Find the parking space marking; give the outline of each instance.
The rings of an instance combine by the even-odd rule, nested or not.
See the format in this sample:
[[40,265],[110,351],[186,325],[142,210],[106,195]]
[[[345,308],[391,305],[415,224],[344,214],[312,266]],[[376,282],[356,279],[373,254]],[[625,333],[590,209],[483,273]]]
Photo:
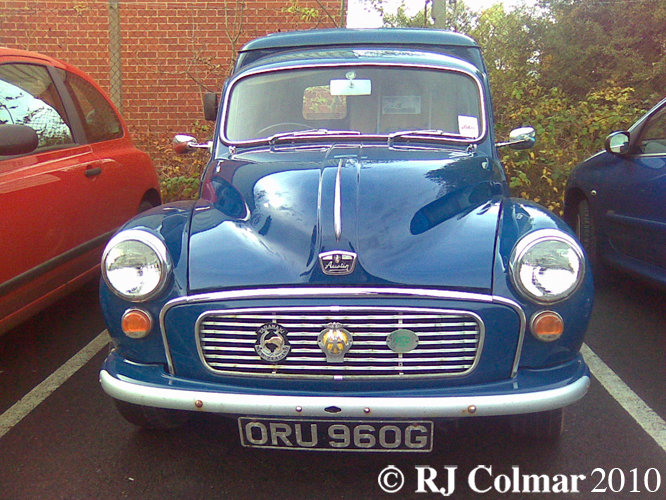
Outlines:
[[50,375],[0,416],[0,439],[42,402],[88,362],[109,343],[110,339],[108,332],[104,330],[86,346]]
[[581,352],[592,374],[602,385],[606,390],[657,443],[666,452],[666,422],[652,409],[607,365],[584,343],[581,348]]

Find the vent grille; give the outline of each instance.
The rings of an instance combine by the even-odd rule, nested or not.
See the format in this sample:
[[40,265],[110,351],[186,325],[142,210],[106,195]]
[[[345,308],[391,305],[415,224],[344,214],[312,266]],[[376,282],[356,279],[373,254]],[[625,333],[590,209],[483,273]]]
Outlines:
[[[282,377],[319,378],[349,378],[454,376],[468,373],[476,366],[481,350],[484,331],[482,319],[475,314],[467,311],[414,308],[330,307],[263,308],[206,312],[197,321],[197,335],[200,353],[205,364],[216,373]],[[287,337],[292,349],[285,359],[276,364],[265,361],[256,353],[257,330],[267,323],[277,323],[287,330]],[[353,335],[353,344],[341,363],[328,363],[318,344],[319,335],[329,323],[339,323]],[[418,336],[418,346],[412,351],[402,354],[395,353],[388,346],[386,341],[389,334],[398,329],[409,329]]]

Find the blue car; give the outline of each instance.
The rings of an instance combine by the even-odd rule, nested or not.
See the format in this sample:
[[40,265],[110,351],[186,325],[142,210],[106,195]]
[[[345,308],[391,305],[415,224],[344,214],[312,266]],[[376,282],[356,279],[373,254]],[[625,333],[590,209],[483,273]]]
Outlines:
[[587,252],[591,265],[597,270],[609,266],[644,279],[662,287],[666,287],[666,98],[641,118],[627,131],[614,132],[606,138],[605,150],[589,158],[574,168],[568,181],[565,198],[565,217],[574,229]]
[[199,199],[164,205],[135,217],[109,241],[102,259],[101,304],[114,345],[100,372],[101,384],[127,420],[142,427],[167,428],[181,424],[195,412],[209,412],[237,420],[239,441],[246,447],[351,451],[429,451],[436,437],[434,423],[439,420],[507,415],[517,433],[540,439],[556,439],[562,430],[563,408],[585,396],[590,374],[579,352],[592,307],[592,282],[582,248],[565,222],[535,203],[510,197],[497,147],[530,148],[536,139],[532,127],[520,127],[504,142],[496,144],[487,74],[478,45],[465,35],[432,30],[338,30],[277,33],[251,42],[241,50],[236,67],[219,97],[211,93],[203,99],[206,118],[217,120],[213,141],[203,144],[188,136],[176,136],[174,148],[180,153],[207,147],[212,153],[202,178]]

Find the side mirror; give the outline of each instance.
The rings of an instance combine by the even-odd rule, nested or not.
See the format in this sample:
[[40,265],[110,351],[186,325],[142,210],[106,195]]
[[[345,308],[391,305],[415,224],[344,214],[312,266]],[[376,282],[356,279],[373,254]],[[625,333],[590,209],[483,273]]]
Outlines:
[[37,134],[32,128],[24,125],[5,124],[0,126],[0,156],[9,156],[25,154],[32,152],[37,148],[39,141]]
[[219,102],[218,95],[212,92],[206,92],[203,96],[203,102],[204,116],[207,121],[216,121],[218,109]]
[[528,127],[523,127],[512,130],[509,135],[509,141],[496,144],[496,147],[508,146],[516,150],[523,150],[532,148],[536,142],[536,132],[533,127],[527,126]]
[[174,138],[172,142],[172,148],[175,153],[180,155],[189,153],[197,149],[207,149],[210,151],[212,147],[212,140],[205,143],[199,143],[194,137],[187,135],[181,134],[177,134]]
[[611,133],[606,139],[605,143],[605,147],[606,151],[613,154],[622,155],[629,153],[630,137],[629,132],[621,131]]

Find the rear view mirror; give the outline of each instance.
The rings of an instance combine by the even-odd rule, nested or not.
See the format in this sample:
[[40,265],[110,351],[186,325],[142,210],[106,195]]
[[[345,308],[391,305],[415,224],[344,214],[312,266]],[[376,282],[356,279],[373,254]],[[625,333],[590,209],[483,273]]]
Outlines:
[[331,80],[329,85],[330,87],[330,94],[333,96],[358,96],[371,95],[371,80]]
[[32,152],[37,148],[39,140],[35,131],[31,128],[24,125],[5,124],[0,126],[0,156],[9,156],[25,154]]
[[534,128],[529,126],[513,129],[509,135],[509,141],[496,144],[496,147],[508,146],[512,149],[519,150],[529,149],[533,147],[536,142],[536,132]]
[[536,141],[536,131],[531,127],[521,127],[523,128],[518,128],[511,131],[509,136],[510,148],[518,150],[528,149],[533,147]]
[[197,149],[208,149],[210,152],[212,149],[212,141],[208,141],[205,143],[199,143],[194,137],[187,135],[183,134],[179,134],[174,137],[172,143],[172,147],[173,151],[177,154],[185,154],[190,153]]
[[621,155],[626,154],[629,152],[630,137],[628,132],[621,131],[611,133],[606,139],[605,144],[605,148],[609,153]]
[[219,100],[217,94],[213,92],[206,92],[203,96],[203,100],[204,116],[207,121],[216,121],[218,109]]

